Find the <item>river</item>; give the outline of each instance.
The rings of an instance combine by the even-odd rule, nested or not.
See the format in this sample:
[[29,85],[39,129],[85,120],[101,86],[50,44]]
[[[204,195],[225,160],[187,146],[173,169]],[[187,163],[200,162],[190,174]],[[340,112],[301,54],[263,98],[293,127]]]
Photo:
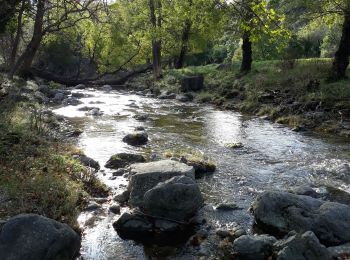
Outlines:
[[[117,193],[125,188],[127,181],[124,177],[118,177],[114,180],[110,179],[112,171],[102,167],[112,154],[123,152],[135,152],[147,155],[156,154],[162,155],[167,151],[193,151],[202,153],[216,162],[217,166],[215,173],[198,180],[207,205],[206,218],[215,227],[237,222],[251,233],[253,220],[248,208],[260,192],[270,189],[288,190],[301,185],[312,184],[319,186],[328,185],[350,192],[349,182],[333,173],[342,163],[349,163],[349,143],[295,132],[281,125],[272,123],[260,118],[244,116],[237,112],[220,110],[211,106],[192,103],[181,103],[175,100],[162,100],[144,97],[121,91],[104,92],[92,90],[76,90],[72,92],[82,92],[88,96],[80,99],[84,104],[77,106],[68,106],[56,109],[55,113],[67,117],[74,126],[81,128],[85,132],[78,138],[78,146],[90,157],[98,161],[102,166],[97,176]],[[118,216],[108,212],[109,202],[104,204],[102,209],[89,226],[85,224],[81,252],[84,259],[149,259],[143,247],[132,242],[121,240],[111,225]],[[144,126],[149,136],[148,145],[136,148],[122,142],[123,137],[138,126]],[[210,210],[211,206],[224,201],[237,203],[241,210],[218,213],[214,210]],[[172,259],[199,259],[194,255],[179,248],[170,254]],[[99,107],[104,113],[102,116],[92,117],[79,110],[83,106]],[[240,142],[245,146],[240,149],[228,149],[225,144]],[[133,115],[147,114],[150,118],[144,122],[137,121]],[[93,213],[83,213],[79,219],[82,223]],[[129,210],[122,207],[122,211]]]

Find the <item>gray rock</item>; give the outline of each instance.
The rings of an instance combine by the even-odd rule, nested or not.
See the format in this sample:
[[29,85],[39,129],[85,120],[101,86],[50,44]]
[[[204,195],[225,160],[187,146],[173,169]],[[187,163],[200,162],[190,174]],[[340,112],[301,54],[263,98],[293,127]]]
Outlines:
[[67,105],[76,106],[84,103],[82,102],[78,99],[74,97],[70,97],[66,99],[63,102],[64,105]]
[[130,166],[132,176],[130,180],[128,189],[130,192],[130,197],[129,204],[134,207],[143,205],[144,194],[149,190],[156,186],[158,183],[163,182],[172,178],[176,176],[186,176],[194,179],[194,168],[185,164],[179,162],[168,160],[162,160],[146,163],[140,163],[134,164]]
[[309,196],[315,198],[319,198],[320,195],[311,187],[309,186],[301,186],[294,188],[292,191],[292,193],[294,193],[298,195],[302,195]]
[[195,76],[187,77],[183,78],[181,82],[181,89],[183,92],[194,91],[198,91],[203,89],[204,87],[204,77],[201,75],[197,76]]
[[112,90],[112,86],[110,85],[103,85],[101,88],[101,90],[108,92]]
[[130,145],[134,146],[145,145],[148,141],[148,135],[146,132],[142,131],[136,131],[134,132],[129,134],[125,136],[122,140],[124,142]]
[[84,209],[87,211],[94,211],[101,208],[101,205],[95,202],[90,202],[92,203],[89,203],[87,207]]
[[85,166],[95,169],[97,172],[100,168],[100,166],[98,162],[91,158],[86,156],[87,155],[82,155],[78,154],[80,155],[74,155],[73,158],[78,159],[81,163],[82,164]]
[[327,249],[329,253],[333,260],[334,259],[349,259],[350,255],[350,243],[348,243],[341,245],[332,247],[328,247]]
[[96,107],[92,107],[84,106],[79,108],[76,110],[81,111],[89,111],[93,109],[99,109]]
[[129,199],[130,195],[130,193],[127,189],[126,191],[121,192],[123,193],[118,194],[113,198],[114,200],[115,201],[121,204],[125,204]]
[[277,252],[275,258],[278,260],[332,260],[330,254],[325,246],[321,244],[313,232],[308,231],[303,234],[296,234],[289,237],[281,241],[276,242],[274,246]]
[[115,214],[120,214],[120,206],[117,204],[113,204],[115,205],[110,206],[109,211],[110,211]]
[[336,174],[340,176],[339,177],[343,178],[345,177],[349,177],[350,175],[350,168],[349,164],[345,163],[341,164],[336,170]]
[[146,237],[151,235],[152,229],[152,223],[145,218],[141,216],[135,215],[137,214],[124,213],[117,221],[113,223],[113,225],[114,229],[118,232],[119,236],[124,239],[133,239],[137,238],[142,239],[142,237],[146,236]]
[[89,116],[99,116],[103,115],[103,112],[98,108],[93,108],[86,113],[85,114]]
[[80,238],[78,234],[71,229],[68,225],[60,223],[54,220],[35,214],[21,214],[10,219],[2,228],[0,235],[0,259],[6,260],[15,259],[35,260],[39,259],[46,260],[56,259],[65,260],[69,260],[73,259],[78,255],[80,248]]
[[189,102],[193,100],[193,95],[187,94],[187,93],[185,94],[177,95],[176,98],[178,101],[183,102]]
[[149,116],[145,114],[140,114],[142,115],[135,115],[132,117],[138,121],[146,121],[149,117]]
[[61,103],[65,97],[63,93],[59,92],[58,93],[57,92],[52,100],[54,103]]
[[76,89],[85,89],[86,87],[87,86],[83,84],[79,84],[74,87]]
[[116,169],[123,168],[131,164],[136,163],[141,163],[146,161],[144,157],[142,155],[127,153],[119,153],[112,156],[111,157],[106,163],[105,166],[107,168]]
[[278,191],[270,191],[264,193],[257,198],[252,208],[255,219],[258,225],[267,232],[271,232],[281,234],[286,234],[293,230],[300,232],[313,231],[320,241],[326,245],[338,245],[343,243],[350,242],[350,207],[346,205],[334,202],[328,202],[302,195],[297,195],[290,193]]
[[273,251],[273,245],[277,240],[273,237],[265,235],[254,236],[250,235],[243,235],[236,239],[233,244],[233,250],[235,254],[235,259],[242,260],[265,260],[272,255]]
[[226,229],[228,228],[220,228],[216,230],[216,235],[223,239],[227,238],[231,241],[233,241],[238,238],[244,235],[246,235],[246,232],[240,225],[236,224],[237,225],[232,228]]
[[116,177],[119,176],[123,176],[126,172],[126,170],[122,168],[120,169],[119,169],[111,174]]
[[238,204],[232,203],[221,203],[216,206],[216,210],[223,211],[230,211],[239,209],[240,208],[236,205]]
[[100,204],[106,203],[108,200],[108,198],[98,197],[92,199],[94,200],[94,201]]
[[141,126],[137,126],[135,129],[135,131],[145,131],[145,127]]
[[144,195],[144,211],[152,215],[181,221],[186,220],[194,216],[203,204],[203,198],[198,186],[194,180],[185,176],[176,176],[164,182],[162,182],[153,188],[147,191]]
[[112,224],[114,228],[122,239],[130,239],[146,244],[170,245],[179,243],[181,241],[185,241],[191,234],[191,230],[188,226],[184,225],[174,222],[166,220],[149,217],[141,214],[131,213],[124,213],[117,221]]
[[174,93],[167,94],[163,93],[157,97],[159,98],[157,99],[174,99],[176,98],[176,94]]
[[73,98],[74,97],[77,98],[81,98],[85,97],[85,94],[83,93],[77,92],[75,92],[71,94]]

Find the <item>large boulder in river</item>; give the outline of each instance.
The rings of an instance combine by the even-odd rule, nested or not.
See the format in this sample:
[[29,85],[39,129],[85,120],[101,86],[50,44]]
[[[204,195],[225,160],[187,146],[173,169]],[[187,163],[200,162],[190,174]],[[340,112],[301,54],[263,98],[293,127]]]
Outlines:
[[106,162],[105,167],[107,168],[116,169],[123,168],[131,164],[136,163],[140,163],[145,162],[145,158],[141,155],[128,153],[119,153],[114,155]]
[[80,248],[80,236],[69,227],[69,226],[36,214],[22,214],[12,218],[2,227],[0,235],[0,259],[16,259],[35,260],[39,259],[44,260],[58,259],[63,260],[70,260],[75,258],[79,252]]
[[198,210],[202,207],[204,201],[200,190],[196,182],[191,178],[184,176],[177,176],[159,184],[145,193],[144,198],[144,211],[149,214],[160,217],[182,221],[194,216]]
[[129,186],[130,195],[129,204],[134,207],[143,206],[144,204],[144,194],[148,191],[154,187],[159,183],[170,179],[176,176],[186,176],[195,179],[194,173],[195,175],[194,168],[185,164],[176,161],[168,160],[162,160],[160,161],[134,164],[130,166],[132,175],[130,179]]
[[190,237],[193,232],[193,226],[180,223],[168,220],[155,218],[141,214],[135,213],[124,213],[118,220],[113,223],[114,228],[122,239],[130,239],[144,244],[149,245],[157,244],[162,246],[167,245],[175,245],[181,242],[185,241]]
[[202,90],[204,87],[204,77],[201,75],[197,76],[192,76],[184,77],[181,82],[181,89],[183,92],[196,91]]
[[128,134],[122,139],[122,141],[130,145],[134,146],[145,145],[148,141],[148,135],[146,132],[142,131],[135,131],[135,132]]
[[330,260],[332,259],[331,255],[325,246],[321,244],[313,232],[308,231],[303,234],[292,234],[285,239],[279,241],[274,244],[274,250],[276,251],[274,259],[281,260],[298,260],[296,259],[304,260],[302,259],[309,260]]
[[280,235],[285,234],[293,230],[300,232],[313,231],[320,241],[326,245],[336,245],[348,242],[350,241],[350,206],[334,202],[327,202],[307,196],[278,191],[268,191],[259,196],[252,207],[255,219],[258,225],[265,231],[275,233]]

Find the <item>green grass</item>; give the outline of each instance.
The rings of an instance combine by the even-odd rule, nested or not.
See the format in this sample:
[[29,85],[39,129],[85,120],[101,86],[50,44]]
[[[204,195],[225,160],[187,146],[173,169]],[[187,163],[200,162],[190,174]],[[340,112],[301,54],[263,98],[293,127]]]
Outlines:
[[[288,109],[289,104],[299,102],[305,105],[312,102],[320,104],[328,114],[329,118],[333,119],[336,124],[340,119],[338,112],[341,109],[350,109],[350,79],[346,79],[341,81],[331,83],[327,80],[329,76],[332,65],[332,59],[324,59],[315,58],[311,59],[302,59],[291,61],[285,61],[277,60],[253,62],[251,72],[243,76],[239,72],[240,65],[238,61],[228,65],[213,64],[204,66],[192,66],[181,69],[172,69],[164,70],[163,78],[157,81],[153,81],[151,73],[147,75],[147,80],[144,80],[145,76],[140,76],[138,80],[148,81],[148,87],[153,88],[156,94],[166,90],[176,93],[180,92],[181,79],[185,76],[196,75],[203,75],[205,86],[204,90],[196,94],[196,101],[203,103],[211,103],[218,106],[229,109],[237,109],[244,112],[261,116],[266,115],[272,120],[288,125],[292,127],[301,126],[305,123],[311,126],[310,122],[306,122],[303,115],[295,114]],[[273,104],[265,103],[259,98],[263,95],[270,92],[279,93],[281,99]],[[321,128],[330,128],[330,125]],[[334,133],[334,127],[330,130]]]
[[[41,131],[33,121],[33,114],[29,108],[36,104],[29,104],[25,102],[17,102],[12,94],[0,101],[0,219],[6,219],[19,213],[37,213],[68,224],[78,230],[76,219],[79,212],[86,204],[90,195],[107,195],[108,191],[87,168],[81,165],[77,160],[73,159],[72,155],[77,153],[77,149],[73,146],[51,138],[45,131]],[[17,88],[15,82],[13,88]]]

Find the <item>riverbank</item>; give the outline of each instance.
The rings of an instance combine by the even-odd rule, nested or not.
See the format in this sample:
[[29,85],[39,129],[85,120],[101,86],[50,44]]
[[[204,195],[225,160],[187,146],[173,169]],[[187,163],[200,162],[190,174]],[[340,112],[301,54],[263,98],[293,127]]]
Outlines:
[[140,90],[148,88],[158,96],[161,92],[180,93],[181,85],[181,79],[187,76],[204,75],[204,86],[202,90],[193,93],[197,102],[204,103],[210,103],[225,109],[230,109],[253,115],[259,116],[288,126],[296,131],[310,130],[317,133],[350,139],[350,125],[349,121],[350,111],[350,80],[345,80],[333,83],[326,82],[331,63],[331,59],[305,59],[293,61],[272,61],[254,62],[252,72],[243,76],[239,75],[239,64],[227,65],[214,64],[205,66],[189,67],[178,70],[173,69],[165,70],[163,78],[155,82],[152,78],[151,73],[139,75],[128,82],[128,87]]
[[38,89],[38,84],[33,81],[25,81],[20,79],[10,81],[1,75],[0,82],[0,116],[1,120],[0,127],[0,224],[11,217],[21,213],[36,213],[69,225],[78,231],[77,217],[79,213],[87,204],[90,196],[106,196],[108,192],[105,186],[98,181],[93,170],[83,165],[79,159],[82,153],[74,145],[73,133],[63,118],[55,116],[46,106],[46,97]]

